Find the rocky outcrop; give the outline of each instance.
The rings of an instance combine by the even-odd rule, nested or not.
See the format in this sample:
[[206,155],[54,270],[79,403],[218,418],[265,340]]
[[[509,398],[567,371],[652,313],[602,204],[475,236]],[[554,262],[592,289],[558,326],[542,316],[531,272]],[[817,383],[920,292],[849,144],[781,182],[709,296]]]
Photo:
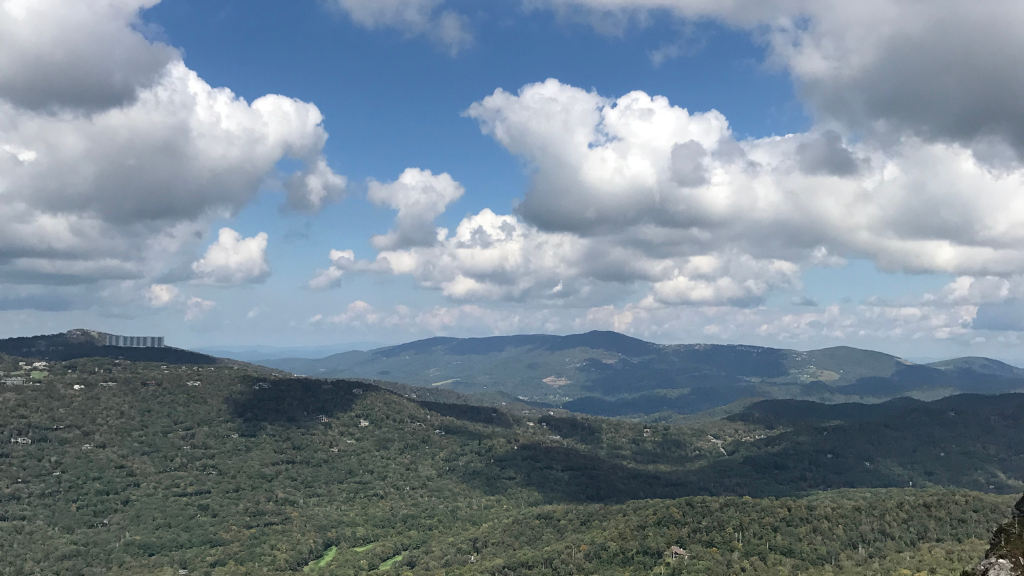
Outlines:
[[1015,571],[1009,561],[999,558],[987,558],[981,562],[972,569],[964,572],[962,576],[1016,576],[1020,573]]
[[985,559],[973,568],[962,572],[962,576],[1024,576],[1024,496],[1022,496],[1013,507],[1013,517],[1008,521],[996,529],[990,541],[990,547],[986,554]]

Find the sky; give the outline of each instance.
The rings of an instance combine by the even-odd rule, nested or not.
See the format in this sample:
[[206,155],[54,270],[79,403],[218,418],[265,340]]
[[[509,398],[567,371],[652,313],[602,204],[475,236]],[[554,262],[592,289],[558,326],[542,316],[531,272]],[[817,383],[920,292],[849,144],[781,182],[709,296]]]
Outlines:
[[398,343],[428,337],[614,330],[660,343],[740,343],[803,349],[842,345],[881,350],[917,360],[980,354],[1024,364],[1024,75],[1024,5],[1011,1],[831,0],[304,0],[0,0],[0,317],[0,337],[52,333],[80,327],[128,335],[163,335],[175,346],[318,346],[360,342]]

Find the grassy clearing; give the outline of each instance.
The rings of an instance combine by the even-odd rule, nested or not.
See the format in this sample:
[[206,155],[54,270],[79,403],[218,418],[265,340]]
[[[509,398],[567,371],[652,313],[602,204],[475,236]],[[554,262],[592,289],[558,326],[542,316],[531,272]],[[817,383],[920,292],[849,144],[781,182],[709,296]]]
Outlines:
[[42,379],[46,378],[49,374],[48,372],[44,371],[32,371],[30,375],[31,379]]
[[378,570],[385,570],[389,569],[396,563],[402,560],[404,555],[400,554],[384,562],[379,565]]
[[315,571],[318,570],[331,561],[337,553],[337,546],[333,546],[327,550],[321,558],[310,563],[304,569],[305,572]]
[[363,546],[357,547],[351,549],[357,552],[362,552],[366,551],[370,549],[376,544],[373,543],[369,544]]

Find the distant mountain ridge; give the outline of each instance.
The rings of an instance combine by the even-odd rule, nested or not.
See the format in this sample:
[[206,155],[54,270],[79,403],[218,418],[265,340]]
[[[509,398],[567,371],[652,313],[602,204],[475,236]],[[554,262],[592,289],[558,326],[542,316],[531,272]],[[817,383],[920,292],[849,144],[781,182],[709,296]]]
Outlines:
[[[743,345],[691,344],[663,345],[604,330],[568,336],[522,335],[481,338],[436,337],[367,351],[353,350],[318,359],[297,358],[259,361],[259,365],[299,375],[381,380],[475,395],[489,403],[519,400],[594,415],[617,417],[652,417],[658,414],[692,414],[747,403],[756,399],[805,400],[834,404],[861,402],[878,403],[897,398],[931,400],[962,393],[993,394],[1024,391],[1024,369],[983,357],[965,357],[918,365],[889,354],[844,346],[802,351]],[[134,348],[107,346],[104,333],[79,329],[58,334],[0,340],[0,354],[51,361],[98,357],[177,364],[238,363],[178,348]]]
[[993,359],[981,357],[963,357],[953,359],[935,362],[927,364],[927,366],[944,370],[972,370],[979,373],[1008,377],[1019,377],[1024,375],[1024,370],[1006,363]]
[[886,353],[843,346],[803,351],[744,345],[693,344],[661,345],[609,331],[595,331],[567,336],[523,335],[476,338],[437,337],[366,351],[350,351],[315,360],[294,358],[260,361],[266,366],[306,376],[378,378],[415,385],[447,388],[465,393],[500,392],[526,400],[559,406],[573,411],[606,416],[635,416],[670,412],[686,414],[715,409],[745,398],[798,399],[825,402],[879,402],[905,396],[929,400],[960,393],[1002,393],[1024,390],[1024,370],[993,359],[970,357],[919,365]]
[[355,350],[367,350],[385,347],[384,343],[367,341],[330,345],[281,347],[277,346],[209,346],[194,348],[194,351],[204,354],[247,362],[254,362],[264,360],[273,360],[286,357],[291,358],[317,359],[333,354]]

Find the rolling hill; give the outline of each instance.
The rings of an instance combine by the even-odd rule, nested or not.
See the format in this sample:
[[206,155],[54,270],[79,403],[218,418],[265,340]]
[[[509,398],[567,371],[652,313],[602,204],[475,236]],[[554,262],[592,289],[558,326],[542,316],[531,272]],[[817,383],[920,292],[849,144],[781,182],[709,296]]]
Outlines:
[[[982,555],[990,529],[1003,520],[1024,475],[1018,437],[1024,413],[1024,396],[949,398],[941,404],[920,403],[870,421],[766,427],[760,423],[723,421],[681,426],[563,415],[527,408],[512,410],[458,403],[465,399],[446,389],[427,400],[408,387],[397,392],[364,382],[271,377],[235,365],[165,365],[101,357],[53,362],[50,375],[34,385],[0,387],[0,575],[181,574],[212,576],[312,573],[324,575],[387,574],[676,574],[722,576],[739,573],[808,575],[919,572],[952,575]],[[16,370],[22,359],[0,356],[0,371]],[[671,545],[686,547],[683,561],[665,556]]]
[[802,351],[740,345],[658,345],[613,332],[592,332],[570,336],[528,335],[482,338],[434,338],[368,351],[351,351],[316,360],[288,359],[261,361],[263,365],[301,375],[320,377],[356,377],[390,380],[469,393],[498,392],[527,401],[543,403],[582,413],[607,416],[637,416],[666,412],[689,414],[715,409],[746,398],[804,399],[826,402],[878,402],[903,396],[932,399],[959,393],[1000,393],[1024,390],[1024,370],[987,358],[962,358],[926,365],[914,364],[889,354],[847,347]]
[[170,346],[154,348],[106,346],[106,334],[88,329],[75,329],[57,334],[0,339],[0,353],[34,360],[61,361],[83,358],[105,357],[137,361],[160,362],[175,364],[201,364],[212,365],[225,360],[208,355]]

